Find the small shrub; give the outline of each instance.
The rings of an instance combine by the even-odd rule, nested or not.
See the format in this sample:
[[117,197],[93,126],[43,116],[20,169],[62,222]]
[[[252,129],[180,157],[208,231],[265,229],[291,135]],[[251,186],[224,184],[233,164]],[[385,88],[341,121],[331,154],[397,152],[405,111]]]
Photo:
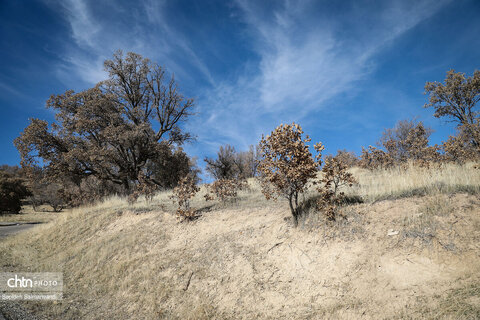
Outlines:
[[382,150],[372,146],[369,146],[368,149],[362,148],[361,160],[359,162],[360,167],[368,169],[382,169],[392,167],[394,164],[394,160],[389,154]]
[[370,146],[366,149],[362,148],[362,152],[360,166],[367,169],[383,169],[398,165],[406,166],[410,162],[417,166],[429,168],[432,163],[438,163],[444,158],[439,152],[441,147],[437,145],[429,146],[429,138],[432,132],[430,128],[425,127],[422,122],[417,122],[414,120],[402,120],[397,123],[394,128],[387,129],[386,128],[377,144],[385,150]]
[[178,208],[176,213],[179,218],[183,220],[192,220],[196,218],[196,210],[190,207],[190,201],[200,189],[196,186],[194,178],[190,174],[181,179],[178,185],[174,188],[172,198],[174,203],[178,203]]
[[322,169],[323,176],[320,182],[318,190],[321,193],[317,203],[319,208],[325,215],[327,219],[332,221],[336,220],[337,206],[343,203],[345,198],[344,192],[338,192],[341,187],[348,186],[350,187],[357,183],[352,174],[347,171],[347,166],[341,159],[334,157],[335,158],[326,159],[324,167]]
[[136,202],[141,195],[145,196],[146,202],[151,202],[155,194],[160,188],[160,186],[153,182],[148,176],[141,172],[138,177],[138,184],[135,189],[128,197],[128,202],[131,206]]
[[137,192],[131,192],[133,193],[129,194],[127,200],[129,205],[133,205],[137,201],[139,197],[139,193]]
[[247,187],[247,183],[246,180],[228,179],[221,179],[214,182],[208,186],[210,192],[205,195],[206,201],[212,200],[216,198],[220,200],[224,203],[228,200],[232,200],[236,199],[239,190],[241,190]]
[[295,226],[298,226],[298,219],[300,212],[298,196],[306,190],[307,183],[316,177],[319,165],[321,164],[321,152],[324,148],[321,143],[315,144],[315,149],[318,153],[316,159],[313,158],[306,143],[311,142],[309,137],[302,139],[303,129],[297,124],[293,123],[290,125],[281,125],[274,130],[270,135],[261,139],[260,143],[260,147],[262,154],[262,158],[259,164],[258,169],[261,175],[262,191],[267,200],[278,196],[286,198],[288,200]]
[[152,201],[155,194],[158,191],[160,187],[156,184],[143,173],[139,173],[139,182],[138,191],[140,194],[144,195],[147,202]]
[[[348,151],[344,149],[345,150],[338,150],[336,156],[334,157],[342,161],[347,167],[347,168],[351,168],[356,166],[360,164],[359,163],[360,159],[357,157],[353,151]],[[326,159],[331,159],[335,156],[331,155],[330,155],[325,158]]]

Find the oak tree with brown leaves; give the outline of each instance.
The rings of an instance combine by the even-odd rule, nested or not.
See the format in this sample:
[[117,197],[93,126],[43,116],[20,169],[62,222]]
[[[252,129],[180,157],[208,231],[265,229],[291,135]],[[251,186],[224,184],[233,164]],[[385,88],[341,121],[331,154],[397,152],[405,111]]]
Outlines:
[[433,107],[435,110],[434,116],[438,118],[442,117],[446,117],[458,124],[464,134],[468,135],[473,148],[480,154],[480,132],[479,128],[480,114],[478,108],[480,97],[480,70],[475,70],[473,76],[467,78],[464,73],[456,72],[453,70],[449,70],[443,83],[435,82],[427,82],[425,86],[425,94],[429,94],[429,102],[424,105],[425,108]]
[[278,196],[288,200],[295,226],[298,224],[299,210],[299,195],[305,191],[308,182],[316,177],[318,169],[321,164],[321,153],[324,148],[320,142],[314,146],[318,154],[314,160],[307,144],[311,141],[309,137],[302,138],[303,131],[299,124],[292,123],[291,125],[283,124],[279,126],[268,136],[262,138],[259,145],[262,153],[262,158],[258,166],[258,171],[260,172],[262,184],[262,191],[267,199],[274,198]]
[[388,168],[397,165],[406,165],[408,161],[420,166],[425,166],[432,162],[439,160],[441,156],[439,152],[441,146],[429,146],[429,137],[432,130],[424,126],[422,122],[418,122],[414,120],[402,120],[397,123],[394,128],[385,129],[377,145],[384,147],[385,151],[369,145],[368,149],[362,148],[362,152],[360,164],[361,167],[372,169],[381,168]]
[[336,158],[349,168],[350,168],[354,167],[358,165],[360,160],[353,151],[348,151],[345,149],[341,150],[337,150],[337,154],[335,156],[331,155],[327,155],[324,160]]
[[410,160],[414,162],[425,161],[431,161],[435,159],[435,155],[439,148],[438,146],[428,146],[429,138],[433,130],[424,126],[423,122],[412,120],[402,120],[396,123],[395,128],[385,129],[378,144],[383,146],[392,159],[394,163],[399,164],[404,163]]
[[[441,146],[445,154],[444,156],[445,160],[458,163],[464,163],[468,161],[478,161],[480,154],[479,149],[474,147],[472,143],[471,135],[471,131],[466,131],[464,126],[460,126],[457,130],[456,135],[450,136]],[[472,126],[479,138],[480,136],[480,125],[477,123]]]
[[383,169],[388,168],[394,165],[394,160],[390,154],[380,149],[373,146],[368,146],[368,148],[362,147],[362,153],[360,157],[359,166],[363,168],[370,169]]
[[23,167],[43,166],[50,181],[57,181],[67,178],[78,187],[84,178],[90,176],[122,186],[126,193],[130,192],[137,183],[141,172],[150,173],[145,178],[161,187],[168,185],[153,171],[145,170],[150,165],[158,163],[157,167],[162,167],[167,159],[163,155],[175,153],[177,147],[190,138],[189,134],[183,132],[179,125],[193,113],[194,101],[186,98],[180,93],[174,78],[168,79],[163,68],[138,54],[129,52],[125,55],[119,50],[111,60],[105,61],[104,66],[109,75],[108,79],[99,83],[92,88],[76,93],[71,89],[60,95],[52,95],[47,102],[47,107],[55,112],[56,121],[50,124],[41,119],[32,119],[30,124],[14,142],[20,153]]

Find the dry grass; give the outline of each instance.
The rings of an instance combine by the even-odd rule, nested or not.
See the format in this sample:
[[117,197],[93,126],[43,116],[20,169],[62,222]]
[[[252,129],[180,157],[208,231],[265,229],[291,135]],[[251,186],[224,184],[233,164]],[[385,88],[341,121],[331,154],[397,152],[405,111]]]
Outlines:
[[480,169],[474,169],[474,163],[469,163],[464,165],[449,164],[445,164],[438,168],[433,168],[429,169],[417,167],[410,164],[407,168],[396,167],[391,169],[370,171],[365,169],[355,168],[351,171],[360,184],[347,193],[358,195],[369,201],[373,201],[431,194],[459,192],[480,193]]
[[403,311],[396,318],[401,319],[456,319],[471,320],[480,319],[480,282],[478,278],[474,281],[469,277],[466,282],[464,279],[458,279],[460,285],[455,288],[449,290],[442,295],[436,295],[437,300],[433,303],[429,304],[425,304],[425,299],[419,298],[415,303],[411,305],[409,311]]
[[326,225],[321,215],[313,213],[302,220],[300,228],[292,228],[288,206],[284,201],[267,202],[259,192],[259,185],[254,181],[249,181],[250,189],[240,192],[236,202],[204,202],[204,187],[190,204],[203,214],[198,220],[181,224],[174,216],[176,207],[166,192],[159,193],[148,203],[143,199],[131,207],[123,198],[112,197],[94,206],[80,208],[54,215],[53,221],[0,242],[0,266],[2,271],[40,271],[63,272],[65,285],[64,301],[54,304],[27,304],[48,318],[65,319],[151,319],[155,318],[188,319],[230,319],[391,318],[479,318],[478,294],[480,263],[480,198],[469,194],[432,194],[422,197],[376,201],[380,198],[400,194],[412,188],[425,188],[433,193],[430,186],[441,182],[447,186],[445,190],[458,191],[458,184],[478,191],[478,172],[468,174],[468,167],[446,167],[437,171],[406,171],[404,178],[399,170],[390,172],[390,180],[384,171],[370,173],[356,169],[360,185],[350,194],[363,196],[368,202],[345,207],[341,210],[345,218]]
[[[51,208],[42,208],[46,211],[34,211],[31,206],[23,206],[22,211],[18,214],[0,214],[0,222],[48,222],[54,220],[56,216],[57,216],[63,213],[54,212]],[[64,211],[68,212],[69,210]]]

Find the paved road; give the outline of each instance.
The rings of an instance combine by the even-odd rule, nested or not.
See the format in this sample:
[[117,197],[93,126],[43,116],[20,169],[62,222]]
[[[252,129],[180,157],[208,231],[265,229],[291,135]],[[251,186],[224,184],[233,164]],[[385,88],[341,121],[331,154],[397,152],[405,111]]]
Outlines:
[[29,229],[33,227],[38,224],[40,223],[36,222],[32,223],[12,222],[0,222],[0,239],[16,233],[22,231]]

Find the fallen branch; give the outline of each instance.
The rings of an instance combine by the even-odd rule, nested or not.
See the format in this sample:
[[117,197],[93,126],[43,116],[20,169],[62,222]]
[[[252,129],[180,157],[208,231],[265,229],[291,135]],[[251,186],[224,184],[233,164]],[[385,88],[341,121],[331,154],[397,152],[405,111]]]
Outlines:
[[284,241],[277,243],[270,248],[267,252],[268,253],[276,247],[282,244],[283,242]]
[[189,277],[186,285],[184,289],[182,290],[187,291],[191,282],[191,280],[193,276],[194,272],[191,272],[190,276]]

